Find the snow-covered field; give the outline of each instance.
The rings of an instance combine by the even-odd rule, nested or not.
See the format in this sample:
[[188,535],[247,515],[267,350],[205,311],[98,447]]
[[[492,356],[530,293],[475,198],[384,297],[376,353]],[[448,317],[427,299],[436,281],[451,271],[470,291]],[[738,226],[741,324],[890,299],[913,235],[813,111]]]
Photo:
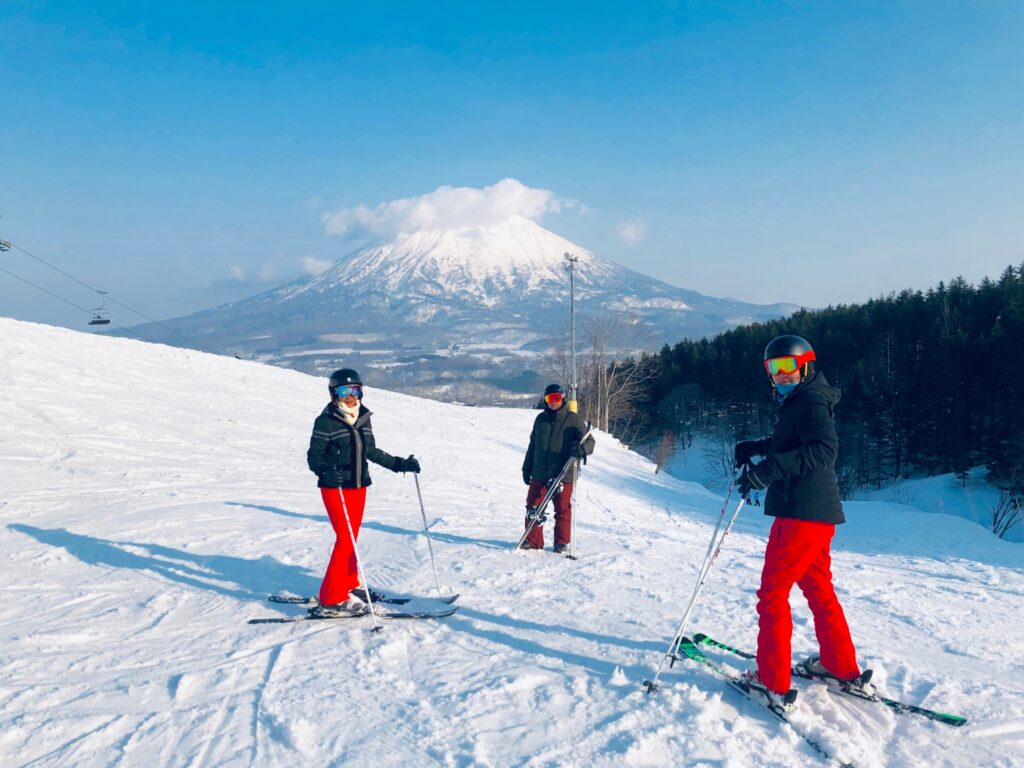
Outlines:
[[[509,551],[520,525],[524,492],[518,472],[534,412],[444,405],[369,388],[366,399],[382,449],[421,458],[423,493],[444,588],[461,593],[459,613],[439,621],[392,622],[373,635],[368,620],[250,626],[247,618],[299,612],[265,602],[270,591],[315,592],[333,538],[304,456],[312,420],[325,403],[325,380],[254,363],[0,319],[0,558],[4,598],[0,611],[0,765],[145,766],[267,765],[440,766],[819,766],[823,762],[792,732],[698,667],[679,665],[663,674],[661,692],[649,697],[641,691],[680,619],[722,501],[700,486],[653,473],[653,466],[602,434],[577,494],[579,560]],[[968,727],[956,729],[838,697],[802,680],[797,722],[834,753],[861,766],[1024,765],[1024,549],[955,516],[910,512],[904,504],[851,502],[834,546],[834,573],[863,663],[874,669],[880,690],[896,698],[971,717]],[[407,594],[430,595],[433,583],[413,479],[375,468],[360,545],[373,585]],[[713,572],[691,627],[750,649],[756,636],[754,603],[768,519],[748,507]],[[816,650],[809,612],[796,591],[794,652]]]

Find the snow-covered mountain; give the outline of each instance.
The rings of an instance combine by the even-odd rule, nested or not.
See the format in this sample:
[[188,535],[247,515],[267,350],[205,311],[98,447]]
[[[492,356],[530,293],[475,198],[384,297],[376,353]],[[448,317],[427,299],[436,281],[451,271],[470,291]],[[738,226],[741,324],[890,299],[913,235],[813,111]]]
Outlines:
[[[377,384],[464,400],[502,401],[504,393],[535,392],[539,379],[523,372],[537,369],[541,352],[567,331],[569,292],[564,253],[578,256],[577,305],[581,318],[617,313],[636,321],[636,347],[658,348],[662,344],[721,331],[741,323],[784,315],[796,309],[793,305],[753,305],[731,300],[711,298],[652,279],[585,250],[522,215],[495,224],[452,230],[419,231],[355,251],[319,275],[243,300],[168,322],[170,326],[212,348],[309,372],[324,372],[343,363],[367,369]],[[181,339],[163,335],[159,328],[143,327],[146,336],[180,344]],[[466,383],[490,394],[474,398]]]
[[[420,457],[422,492],[442,586],[460,594],[458,614],[439,621],[391,622],[372,634],[369,619],[322,624],[247,625],[248,618],[301,612],[266,602],[269,592],[315,593],[334,538],[304,457],[312,421],[325,402],[324,379],[230,358],[0,319],[0,567],[4,594],[0,612],[0,766],[483,766],[821,766],[825,763],[793,732],[699,667],[685,662],[663,672],[659,694],[647,696],[640,687],[662,657],[694,584],[723,501],[698,485],[672,479],[602,433],[577,489],[577,560],[510,549],[522,525],[524,489],[518,472],[534,413],[512,408],[466,408],[370,388],[365,393],[380,448]],[[828,693],[823,686],[801,681],[795,723],[838,757],[863,767],[1022,766],[1024,751],[1024,550],[963,519],[884,502],[852,502],[834,540],[832,569],[861,660],[887,695],[971,718],[960,730]],[[375,467],[358,546],[373,585],[399,594],[430,595],[434,582],[414,481]],[[749,649],[757,639],[755,596],[769,521],[752,507],[745,509],[709,577],[690,626]],[[794,654],[817,651],[808,608],[794,589]]]

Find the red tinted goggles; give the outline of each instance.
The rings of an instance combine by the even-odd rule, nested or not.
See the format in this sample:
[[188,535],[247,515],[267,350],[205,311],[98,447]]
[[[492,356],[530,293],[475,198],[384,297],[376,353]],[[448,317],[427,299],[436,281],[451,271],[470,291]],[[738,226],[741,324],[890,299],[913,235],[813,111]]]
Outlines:
[[784,374],[788,375],[798,371],[808,362],[816,359],[815,354],[812,350],[800,355],[794,356],[785,356],[773,358],[764,361],[764,365],[766,372],[770,375]]
[[564,400],[564,395],[561,393],[556,392],[545,395],[545,402],[549,405],[554,406],[561,405]]

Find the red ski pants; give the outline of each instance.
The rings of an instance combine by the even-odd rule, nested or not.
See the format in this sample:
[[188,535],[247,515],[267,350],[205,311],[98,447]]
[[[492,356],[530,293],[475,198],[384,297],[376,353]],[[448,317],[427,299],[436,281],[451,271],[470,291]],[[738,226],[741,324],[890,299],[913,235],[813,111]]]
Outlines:
[[[565,483],[560,491],[555,494],[549,505],[554,506],[555,528],[555,544],[569,544],[571,535],[571,519],[572,483]],[[533,479],[530,484],[526,501],[527,511],[541,502],[547,491],[546,485],[541,481]],[[539,524],[534,526],[526,540],[532,549],[540,549],[544,547],[543,526]],[[527,516],[524,526],[529,527],[530,520]]]
[[830,545],[836,527],[832,524],[776,517],[772,526],[767,546],[758,599],[759,629],[757,655],[758,674],[765,685],[774,691],[782,693],[790,689],[791,639],[793,626],[789,597],[794,583],[801,587],[812,613],[822,663],[832,674],[845,679],[854,678],[860,674],[847,622],[832,585]]
[[[357,538],[363,516],[366,494],[366,487],[354,489],[320,488],[322,498],[336,536],[336,540],[319,593],[319,602],[324,605],[336,605],[348,599],[350,590],[359,585],[358,571],[354,548],[353,536]],[[350,534],[345,514],[346,510],[352,530]]]

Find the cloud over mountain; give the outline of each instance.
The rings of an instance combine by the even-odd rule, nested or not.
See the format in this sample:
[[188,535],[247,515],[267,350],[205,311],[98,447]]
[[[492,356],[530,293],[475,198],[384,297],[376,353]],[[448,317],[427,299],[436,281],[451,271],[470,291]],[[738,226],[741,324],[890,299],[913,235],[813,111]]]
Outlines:
[[560,199],[550,190],[532,188],[515,179],[507,178],[484,188],[442,186],[432,192],[419,196],[388,201],[371,208],[363,204],[326,214],[322,217],[327,234],[351,238],[393,238],[422,231],[453,230],[487,227],[509,221],[518,215],[537,222],[546,214],[577,206],[576,201]]

